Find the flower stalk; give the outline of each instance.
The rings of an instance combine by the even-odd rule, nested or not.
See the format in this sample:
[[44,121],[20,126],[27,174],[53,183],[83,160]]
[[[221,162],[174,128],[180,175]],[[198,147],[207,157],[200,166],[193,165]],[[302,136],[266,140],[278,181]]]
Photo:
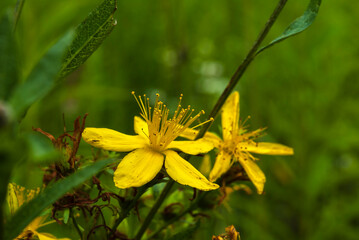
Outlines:
[[146,185],[141,187],[137,189],[138,191],[134,198],[130,202],[127,206],[128,207],[123,208],[118,219],[116,221],[112,228],[111,233],[110,231],[109,237],[115,233],[117,228],[128,215],[130,211],[134,208],[138,200],[147,190],[153,184],[146,184]]
[[173,186],[175,182],[171,178],[170,181],[166,184],[159,197],[150,211],[146,217],[140,229],[136,235],[134,239],[136,240],[140,240],[148,227],[154,216],[157,212],[159,208],[160,207]]
[[[247,68],[254,59],[261,44],[265,38],[281,12],[288,0],[280,0],[273,12],[267,21],[263,29],[254,43],[252,47],[243,61],[239,66],[231,78],[228,84],[219,98],[216,104],[209,115],[208,119],[215,118],[219,112],[228,97],[232,91],[243,75]],[[200,130],[196,138],[197,139],[202,138],[210,127],[210,124],[205,124]]]
[[[267,21],[263,29],[254,43],[254,44],[243,61],[239,66],[236,71],[231,78],[228,84],[219,98],[217,102],[208,117],[208,119],[215,119],[215,118],[224,104],[230,94],[243,75],[247,68],[256,56],[258,49],[265,38],[281,12],[288,0],[280,0],[273,12]],[[212,121],[205,123],[196,136],[195,140],[202,138],[211,126]],[[138,233],[135,239],[137,240],[141,238],[144,232],[153,218],[152,215],[150,219],[148,216],[149,222],[141,226],[142,234]],[[165,188],[160,195],[164,195],[164,199],[159,203],[159,206],[154,205],[150,212],[157,212],[158,208],[165,198],[169,191],[165,191]],[[171,224],[187,213],[185,210],[181,215],[171,222]],[[196,207],[194,203],[188,210],[189,211]],[[159,230],[156,235],[165,228],[165,227]],[[187,161],[190,157],[189,155],[185,158]],[[142,228],[146,228],[143,231]],[[155,234],[151,236],[155,237]],[[166,225],[166,227],[170,224]],[[157,207],[157,209],[154,208]]]

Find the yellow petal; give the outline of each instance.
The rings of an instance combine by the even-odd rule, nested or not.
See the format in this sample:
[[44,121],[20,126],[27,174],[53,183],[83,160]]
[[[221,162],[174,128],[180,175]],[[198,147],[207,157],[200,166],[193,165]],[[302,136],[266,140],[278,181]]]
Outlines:
[[36,236],[37,235],[39,239],[40,240],[71,240],[68,238],[57,238],[54,236],[48,233],[42,233],[34,232]]
[[228,98],[222,108],[222,112],[221,116],[222,124],[223,138],[224,140],[228,140],[232,138],[232,136],[238,134],[238,128],[240,112],[239,103],[239,93],[235,90]]
[[246,172],[249,178],[255,186],[257,189],[258,194],[262,194],[263,192],[264,184],[266,180],[264,173],[262,171],[256,163],[252,160],[248,158],[246,159],[239,157],[238,160]]
[[177,149],[183,152],[188,154],[195,155],[202,153],[206,153],[213,149],[214,147],[213,143],[205,140],[202,138],[195,141],[173,141],[168,145],[167,149]]
[[[210,132],[206,132],[204,137],[203,138],[203,139],[213,143],[215,147],[218,147],[219,145],[222,141],[216,134]],[[180,136],[191,140],[194,140],[199,131],[194,129],[188,128],[184,131],[184,132],[180,134]]]
[[32,231],[36,231],[39,227],[43,226],[43,224],[45,221],[47,217],[48,216],[38,216],[40,217],[36,217],[27,227],[28,229]]
[[210,182],[195,168],[187,161],[181,157],[175,152],[171,150],[167,150],[163,153],[166,155],[165,162],[165,167],[167,172],[172,179],[183,185],[187,185],[201,190],[206,191],[217,189],[219,186],[216,184]]
[[15,215],[14,214],[17,210],[20,207],[21,203],[19,203],[17,194],[16,193],[16,189],[15,191],[16,185],[13,183],[9,183],[8,186],[7,202],[10,210],[11,215]]
[[114,130],[109,129],[105,128],[86,128],[82,134],[82,137],[86,142],[95,147],[100,148],[107,150],[122,152],[126,152],[131,151],[138,148],[142,148],[148,144],[148,140],[139,135],[129,135],[123,134]]
[[249,144],[243,143],[239,144],[240,151],[241,150],[247,151],[250,152],[259,154],[276,155],[293,155],[293,149],[284,145],[274,143],[260,142],[262,143]]
[[200,172],[206,175],[208,175],[210,173],[211,169],[211,161],[210,156],[211,155],[207,154],[203,157],[202,162],[199,168]]
[[114,174],[114,181],[116,186],[121,189],[133,187],[138,187],[143,185],[147,183],[153,179],[161,169],[163,165],[164,157],[161,153],[155,152],[148,148],[141,148],[135,150],[124,157],[118,166]]
[[216,159],[213,169],[211,170],[209,178],[211,182],[213,182],[215,181],[225,173],[229,170],[232,164],[231,160],[233,156],[223,151],[220,151],[217,156]]
[[149,134],[148,128],[148,124],[140,117],[136,116],[134,118],[134,129],[136,133],[146,138],[148,138]]

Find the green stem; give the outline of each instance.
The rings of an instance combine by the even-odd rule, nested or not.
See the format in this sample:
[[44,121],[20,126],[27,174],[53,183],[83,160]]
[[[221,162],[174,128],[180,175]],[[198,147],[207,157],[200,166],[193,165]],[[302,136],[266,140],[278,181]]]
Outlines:
[[[258,50],[261,44],[265,38],[287,2],[287,0],[280,0],[273,12],[269,18],[260,34],[245,58],[231,78],[228,84],[207,119],[215,118],[219,112],[221,108],[230,94],[243,75],[245,71],[255,57]],[[170,181],[166,186],[157,202],[155,204],[146,218],[144,223],[135,238],[135,240],[140,240],[147,227],[151,221],[154,215],[165,198],[169,190],[165,191],[168,184],[172,183]],[[172,220],[166,223],[166,225],[162,227],[154,234],[153,233],[152,238],[169,225],[173,223],[192,210],[197,207],[198,201],[190,205],[188,209],[183,212],[178,216]],[[211,124],[207,124],[202,127],[198,134],[197,133],[196,139],[203,137],[209,128]],[[202,194],[202,198],[203,198],[205,194]]]
[[83,239],[82,233],[78,225],[74,215],[73,214],[72,208],[70,208],[70,216],[72,220],[76,230],[78,233],[80,237],[80,239]]
[[148,227],[154,216],[165,199],[167,195],[170,191],[175,182],[171,178],[162,191],[159,197],[155,203],[146,217],[140,229],[137,233],[134,239],[135,240],[140,240]]
[[14,16],[14,30],[15,32],[20,16],[22,12],[23,7],[25,2],[25,0],[18,0],[16,4]]
[[166,221],[166,223],[150,236],[148,239],[156,239],[157,235],[162,231],[167,228],[167,227],[180,219],[184,216],[197,208],[200,201],[206,196],[208,192],[202,192],[195,201],[192,202],[188,208],[181,212],[181,213],[170,220],[168,221]]
[[[230,94],[243,75],[245,71],[250,64],[254,59],[258,50],[258,49],[276,20],[287,2],[287,0],[280,0],[258,37],[254,44],[243,61],[239,66],[236,71],[231,78],[230,81],[224,90],[213,109],[207,119],[215,118]],[[204,136],[206,132],[209,128],[211,124],[205,124],[201,129],[199,133],[197,134],[196,139],[198,139]]]
[[[249,65],[255,57],[258,49],[279,15],[282,10],[287,2],[287,0],[280,0],[258,37],[254,44],[243,61],[239,66],[225,89],[216,104],[209,116],[208,119],[215,118],[226,100],[242,76]],[[154,216],[170,191],[175,181],[170,180],[162,191],[160,196],[150,211],[135,238],[135,240],[140,240],[148,227]],[[189,212],[196,208],[198,201],[196,201],[186,210],[180,215],[173,220],[172,220],[170,224],[176,221]],[[210,124],[206,124],[200,131],[197,135],[196,139],[203,137],[210,126]],[[117,224],[117,221],[113,230],[115,230],[119,224],[124,218]],[[158,233],[169,225],[168,223],[165,227],[160,229]],[[205,194],[202,194],[202,198],[203,198]]]
[[118,219],[116,221],[109,235],[110,236],[115,232],[117,228],[123,220],[127,217],[129,213],[135,206],[138,200],[146,191],[150,186],[148,184],[139,188],[138,187],[138,191],[136,195],[125,208],[123,208]]

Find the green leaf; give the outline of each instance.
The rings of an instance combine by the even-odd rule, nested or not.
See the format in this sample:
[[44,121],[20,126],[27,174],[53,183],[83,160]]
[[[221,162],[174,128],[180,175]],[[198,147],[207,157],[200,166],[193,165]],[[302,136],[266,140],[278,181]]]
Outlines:
[[66,225],[67,224],[69,219],[70,214],[70,210],[71,209],[67,208],[64,210],[63,217],[63,221]]
[[71,45],[71,46],[66,54],[65,58],[60,74],[61,79],[75,70],[81,65],[92,55],[105,39],[111,32],[116,24],[116,20],[112,17],[117,8],[117,0],[106,0],[88,15],[89,16],[77,27],[74,40]]
[[298,18],[288,26],[282,34],[267,45],[261,48],[256,54],[257,55],[266,49],[290,37],[300,33],[307,29],[314,21],[318,13],[321,4],[321,0],[310,0],[310,2],[306,10],[303,15]]
[[90,166],[84,168],[80,170],[66,178],[55,183],[51,186],[47,188],[36,197],[29,202],[25,204],[19,209],[5,226],[5,239],[13,239],[18,236],[25,227],[33,220],[40,215],[42,211],[52,204],[62,196],[69,191],[78,186],[92,176],[93,176],[103,169],[105,166],[115,161],[112,159],[108,159],[99,161]]
[[68,48],[72,40],[72,31],[64,35],[53,47],[51,47],[48,51],[35,67],[30,74],[27,79],[25,83],[17,88],[13,94],[10,99],[10,103],[13,109],[15,115],[19,120],[23,117],[28,109],[33,103],[42,98],[52,90],[55,85],[56,80],[60,69],[61,69],[62,58],[65,52]]
[[17,60],[17,50],[13,32],[13,27],[12,16],[10,13],[6,13],[0,21],[0,87],[0,100],[6,100],[9,96],[13,89],[16,85],[18,81]]

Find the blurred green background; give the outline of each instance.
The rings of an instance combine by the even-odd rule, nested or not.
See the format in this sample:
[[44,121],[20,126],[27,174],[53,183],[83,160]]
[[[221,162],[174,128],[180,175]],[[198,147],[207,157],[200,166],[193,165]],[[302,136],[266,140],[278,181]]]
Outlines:
[[[307,31],[287,40],[264,52],[253,62],[236,88],[241,93],[241,117],[251,116],[250,124],[252,130],[264,126],[268,127],[268,134],[261,140],[277,142],[293,147],[296,154],[292,157],[260,156],[260,165],[267,177],[264,195],[247,195],[242,191],[231,195],[229,201],[230,209],[222,206],[215,210],[216,214],[202,225],[196,239],[210,239],[211,235],[223,233],[225,227],[232,224],[240,231],[242,239],[358,239],[359,231],[359,126],[359,46],[358,42],[359,2],[326,0],[322,5],[316,21]],[[118,24],[105,42],[81,68],[69,76],[50,94],[31,108],[21,125],[21,133],[32,134],[31,127],[39,127],[57,136],[63,132],[62,114],[64,113],[68,129],[77,116],[89,113],[87,126],[112,128],[129,134],[133,134],[133,117],[140,111],[130,92],[152,95],[158,91],[169,106],[175,106],[180,93],[184,93],[184,103],[209,112],[214,105],[229,79],[251,46],[278,1],[264,1],[228,0],[224,1],[162,0],[153,1],[133,0],[119,2],[116,17]],[[54,1],[25,1],[25,3],[16,34],[20,51],[22,80],[51,45],[69,29],[80,23],[95,6],[99,4],[100,0]],[[41,185],[41,154],[34,151],[30,159],[22,161],[16,169],[13,178],[19,183],[29,187]],[[266,40],[268,42],[279,35],[289,23],[304,12],[309,1],[289,1]],[[80,150],[85,156],[91,154],[91,148],[83,143]],[[212,131],[217,131],[217,127],[213,126]]]

